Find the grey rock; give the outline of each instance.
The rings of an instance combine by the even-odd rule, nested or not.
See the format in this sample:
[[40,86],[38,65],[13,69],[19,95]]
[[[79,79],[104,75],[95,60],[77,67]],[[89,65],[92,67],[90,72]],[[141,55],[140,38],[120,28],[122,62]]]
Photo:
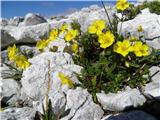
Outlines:
[[104,113],[100,106],[97,105],[93,102],[92,97],[88,92],[86,92],[88,91],[83,89],[79,87],[74,90],[72,90],[70,89],[67,93],[67,100],[66,109],[70,109],[70,110],[69,114],[65,117],[60,120],[66,120],[70,119],[75,120],[100,120],[102,117]]
[[19,25],[22,26],[30,26],[39,24],[48,22],[45,20],[47,19],[45,19],[41,16],[37,14],[29,13],[25,16],[24,21]]
[[[68,15],[68,19],[75,20],[76,20],[80,23],[81,27],[81,30],[85,32],[87,31],[89,25],[92,24],[93,21],[97,19],[101,19],[106,21],[107,24],[109,24],[109,21],[107,17],[104,9],[102,8],[97,7],[99,6],[94,5],[92,6],[88,7],[90,8],[85,8],[80,11],[76,12],[72,14]],[[106,8],[108,12],[110,19],[113,20],[113,16],[115,13],[115,9],[113,8],[108,8],[110,7]]]
[[[19,47],[19,51],[20,51],[24,53],[30,55],[28,56],[33,56],[31,55],[35,56],[39,54],[40,53],[36,47],[33,47],[25,45],[19,45],[21,46],[17,45],[16,45],[18,49]],[[9,63],[8,58],[8,51],[7,50],[3,50],[2,52],[1,50],[1,62],[4,63]]]
[[10,35],[9,32],[4,29],[1,29],[1,45],[2,49],[6,46],[12,44],[10,43],[14,43],[16,41],[15,38]]
[[[57,116],[61,114],[65,111],[66,99],[66,97],[64,93],[62,92],[57,91],[53,93],[49,93],[49,95],[48,95],[50,100],[51,100],[52,105],[52,109],[55,115],[57,115]],[[39,113],[45,114],[43,112],[42,103],[46,109],[46,98],[42,101],[33,101],[33,106],[35,110],[41,112]]]
[[117,115],[110,115],[105,118],[101,119],[104,120],[159,120],[153,116],[142,111],[136,110],[138,111],[134,111],[121,113]]
[[22,76],[23,76],[21,81],[22,83],[22,85],[25,91],[28,96],[35,99],[36,100],[43,100],[46,93],[47,88],[48,84],[48,62],[50,59],[50,76],[51,81],[50,86],[51,84],[50,92],[54,93],[56,91],[67,91],[68,87],[67,85],[61,85],[61,81],[59,77],[58,78],[58,73],[61,72],[70,78],[73,82],[74,83],[79,83],[79,82],[75,74],[74,73],[80,74],[82,67],[79,66],[74,64],[72,59],[70,55],[66,53],[60,53],[46,52],[30,59],[29,60],[30,64],[31,62],[31,66],[24,71]]
[[143,91],[147,94],[152,95],[152,96],[160,99],[160,67],[156,66],[154,66],[150,68],[150,75],[152,76],[153,74],[152,81],[150,83],[146,84],[145,89],[144,87],[145,91]]
[[1,62],[4,63],[8,63],[8,54],[7,50],[3,50],[5,51],[1,51]]
[[[11,105],[15,105],[17,100],[19,99],[19,94],[18,94],[20,90],[20,86],[21,87],[19,83],[16,81],[12,79],[3,79],[2,77],[1,82],[1,89],[0,93],[1,95],[1,99],[3,102],[4,103]],[[8,70],[8,68],[4,68],[4,67],[2,68],[1,66],[1,71]],[[8,72],[7,72],[8,74],[10,73]]]
[[4,120],[34,120],[35,112],[32,108],[26,107],[22,107],[24,108],[9,108],[3,111],[1,111],[0,116],[1,114],[1,119]]
[[8,24],[12,26],[18,26],[19,24],[19,23],[23,22],[24,18],[22,17],[15,17],[12,19],[10,19]]
[[[141,25],[143,29],[143,31],[140,35],[143,35],[143,40],[146,40],[147,44],[151,47],[155,48],[156,49],[160,49],[160,31],[159,33],[160,29],[160,15],[150,13],[142,12],[142,14],[137,15],[134,19],[127,21],[123,22],[121,30],[121,34],[123,34],[123,36],[127,37],[129,36],[129,32],[132,36],[137,36],[138,38],[139,34],[138,32],[137,31],[138,26]],[[121,23],[119,23],[118,26],[118,32],[120,29]],[[152,40],[147,40],[150,39]],[[153,39],[154,38],[156,39]]]
[[144,96],[140,94],[140,92],[136,89],[132,89],[128,88],[124,91],[120,91],[117,93],[107,93],[109,94],[101,93],[97,93],[97,98],[101,105],[102,105],[103,109],[113,111],[122,111],[129,107],[136,107],[140,106],[144,104],[146,100]]
[[150,12],[149,8],[146,8],[140,11],[142,12],[140,13],[145,14],[150,14]]
[[5,26],[8,25],[8,20],[3,18],[0,18],[0,24],[1,26]]
[[42,24],[31,26],[23,26],[19,27],[15,26],[10,26],[2,27],[1,29],[2,33],[1,42],[1,47],[3,48],[11,44],[18,43],[34,43],[39,40],[43,39],[48,38],[49,34],[49,29],[50,25],[48,23],[44,23]]

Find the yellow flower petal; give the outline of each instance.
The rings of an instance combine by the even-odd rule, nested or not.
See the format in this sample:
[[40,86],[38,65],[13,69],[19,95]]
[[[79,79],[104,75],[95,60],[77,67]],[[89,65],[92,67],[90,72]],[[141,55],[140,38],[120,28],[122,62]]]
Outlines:
[[96,20],[92,23],[94,24],[91,24],[88,28],[88,32],[91,34],[95,34],[99,35],[102,34],[102,30],[106,27],[106,24],[104,20]]
[[101,49],[102,48],[106,48],[112,45],[114,41],[114,35],[109,31],[108,30],[105,34],[101,34],[99,37],[98,41],[100,44]]
[[15,44],[11,47],[10,45],[7,50],[8,52],[8,56],[9,60],[13,60],[15,57],[18,51],[18,47],[17,49]]
[[144,44],[140,41],[136,42],[135,42],[133,46],[133,50],[134,52],[137,57],[148,56],[149,54],[149,47],[145,44]]
[[42,50],[48,46],[50,42],[50,39],[46,40],[42,40],[37,42],[36,47],[40,50]]
[[58,34],[58,29],[53,29],[50,33],[49,39],[52,41],[53,41],[57,38]]
[[74,39],[74,37],[75,39],[78,34],[78,30],[71,30],[69,31],[68,32],[65,36],[65,40],[69,42],[70,41]]
[[75,54],[76,53],[78,52],[78,44],[76,43],[75,42],[72,46],[72,50]]
[[89,33],[93,34],[97,32],[97,28],[96,30],[95,26],[89,26],[88,31]]
[[121,42],[119,40],[114,46],[114,52],[118,53],[122,55],[124,58],[130,51],[131,53],[132,48],[130,44],[130,41],[126,39]]
[[60,27],[60,33],[62,33],[66,31],[67,31],[68,25],[69,24],[65,23]]
[[73,88],[74,86],[72,80],[71,80],[66,76],[62,73],[60,71],[58,75],[61,80],[62,85],[68,85],[69,88]]
[[118,0],[116,4],[116,8],[119,10],[123,11],[129,7],[129,4],[127,0]]
[[30,64],[25,56],[21,55],[20,56],[16,56],[14,60],[17,67],[18,67],[24,70],[25,69],[30,66]]

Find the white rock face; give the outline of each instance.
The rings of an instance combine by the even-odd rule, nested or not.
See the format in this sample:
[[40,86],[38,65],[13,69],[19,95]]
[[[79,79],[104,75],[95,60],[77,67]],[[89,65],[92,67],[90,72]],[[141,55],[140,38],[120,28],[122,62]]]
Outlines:
[[144,96],[140,94],[140,92],[136,89],[132,89],[128,88],[124,91],[121,91],[117,93],[111,93],[107,94],[103,93],[97,93],[97,98],[101,105],[102,105],[103,109],[113,111],[123,111],[125,108],[133,106],[133,107],[137,107],[143,105],[143,102],[144,104],[146,100]]
[[0,116],[1,114],[1,119],[4,120],[34,120],[35,112],[32,108],[26,107],[22,107],[24,108],[10,108],[3,111],[1,111]]
[[21,43],[35,43],[37,41],[42,39],[43,38],[47,38],[49,35],[49,26],[51,26],[47,23],[45,23],[41,24],[32,26],[21,26],[23,27],[9,26],[3,27],[1,28],[2,32],[1,46],[4,47],[10,45],[8,44]]
[[63,40],[64,36],[61,37],[61,36],[57,38],[55,38],[57,39],[52,42],[51,41],[47,48],[45,48],[45,51],[49,51],[49,49],[51,49],[56,46],[57,47],[57,51],[55,52],[64,52],[64,48],[66,47],[66,43],[64,39]]
[[[51,93],[50,92],[48,96],[51,101],[52,105],[52,109],[54,113],[54,114],[59,115],[64,111],[65,111],[65,107],[67,100],[66,102],[66,97],[64,93],[59,91],[55,91],[57,92]],[[43,102],[39,101],[33,101],[33,108],[37,111],[38,111],[43,114],[45,113],[43,113],[42,102],[44,106],[46,109],[46,99],[44,99]]]
[[78,87],[74,90],[72,90],[70,89],[67,94],[67,100],[66,109],[70,109],[69,115],[68,115],[60,120],[66,120],[70,119],[75,120],[100,120],[102,117],[104,113],[102,109],[101,110],[100,106],[96,105],[93,101],[91,95],[87,92],[88,91]]
[[0,24],[1,26],[5,26],[8,25],[8,20],[3,18],[0,18]]
[[[105,12],[104,9],[94,5],[95,6],[91,6],[88,8],[84,8],[80,11],[74,13],[68,16],[68,19],[77,20],[81,25],[81,30],[85,32],[87,31],[89,25],[92,24],[93,21],[97,19],[101,20],[105,20],[108,25],[109,23],[109,21]],[[111,8],[107,7],[109,8],[106,7],[107,10],[110,18],[111,20],[113,19],[113,15],[115,12],[114,8]]]
[[[2,102],[9,104],[13,104],[11,105],[15,104],[18,99],[19,95],[20,88],[20,84],[18,84],[18,82],[12,79],[3,79],[2,77],[2,73],[3,75],[3,77],[7,77],[7,76],[6,74],[4,75],[3,73],[12,74],[8,71],[9,69],[8,67],[3,65],[0,69],[1,73],[1,76],[0,89],[1,87],[0,91],[0,95],[1,95],[0,99],[3,100],[1,99],[5,100]],[[8,99],[9,98],[11,99]]]
[[20,90],[20,86],[15,80],[11,79],[2,79],[1,82],[2,82],[1,85],[2,83],[1,89],[1,93],[0,91],[1,96],[1,100],[3,98],[11,98],[7,101],[2,101],[8,104],[15,104],[18,99],[18,94]]
[[157,120],[155,117],[142,111],[138,110],[137,111],[125,112],[118,115],[111,115],[107,116],[101,120]]
[[[160,36],[160,31],[159,33],[160,29],[160,15],[150,13],[143,11],[142,14],[137,15],[134,19],[124,22],[123,21],[121,32],[125,37],[128,37],[129,36],[128,32],[129,33],[134,36],[139,36],[139,33],[137,31],[138,26],[141,25],[143,29],[143,33],[140,34],[144,36],[143,39],[152,39],[155,37]],[[160,37],[159,38],[155,38],[154,40],[146,40],[147,44],[152,47],[156,49],[160,49]],[[118,26],[118,30],[120,30],[121,23],[119,23]]]
[[[92,24],[93,21],[97,19],[101,19],[106,21],[107,24],[109,24],[109,21],[105,12],[103,8],[97,6],[97,5],[93,5],[89,7],[83,8],[79,11],[77,11],[71,14],[66,16],[68,18],[64,19],[63,19],[59,21],[55,20],[51,20],[51,22],[49,19],[49,23],[50,23],[52,28],[57,28],[58,26],[58,28],[65,22],[69,24],[75,20],[79,22],[81,26],[81,30],[84,32],[86,32],[88,28],[89,25]],[[108,12],[109,16],[112,21],[113,18],[113,14],[115,13],[115,9],[110,7],[105,6],[107,7],[106,8]]]
[[41,99],[43,100],[46,93],[47,88],[48,84],[48,60],[50,60],[50,68],[51,84],[50,82],[51,88],[50,90],[53,94],[53,92],[58,91],[67,91],[67,86],[65,85],[61,86],[61,81],[59,77],[58,76],[58,72],[61,72],[67,76],[75,83],[79,83],[79,82],[75,74],[74,73],[80,74],[82,67],[79,66],[74,64],[72,59],[70,55],[66,53],[60,53],[46,52],[30,59],[29,60],[29,61],[31,64],[32,65],[23,72],[22,85],[28,96],[37,100]]
[[[154,75],[152,78],[152,81],[150,83],[146,84],[145,89],[145,93],[153,96],[154,97],[159,98],[160,100],[160,68],[156,66],[154,66],[150,68],[150,74],[151,76]],[[158,72],[157,73],[157,74],[154,73]]]
[[29,13],[27,14],[26,15],[23,22],[18,25],[23,26],[30,26],[39,24],[48,22],[41,16],[37,14]]
[[19,23],[23,22],[24,18],[22,17],[15,17],[12,19],[10,19],[8,24],[12,26],[18,26],[19,24]]

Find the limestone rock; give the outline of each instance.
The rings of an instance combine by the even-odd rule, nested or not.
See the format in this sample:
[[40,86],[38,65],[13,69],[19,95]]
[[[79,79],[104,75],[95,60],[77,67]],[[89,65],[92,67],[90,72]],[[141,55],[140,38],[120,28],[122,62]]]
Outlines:
[[18,26],[19,24],[19,23],[23,22],[24,18],[22,17],[15,17],[12,19],[10,19],[8,24],[12,26]]
[[[12,79],[3,79],[2,77],[1,82],[1,87],[0,85],[1,89],[0,93],[1,95],[1,96],[0,100],[1,99],[3,103],[11,105],[11,104],[14,105],[15,105],[15,104],[18,99],[19,94],[18,94],[20,90],[20,84],[16,81]],[[8,68],[4,66],[2,67],[1,68],[1,73],[2,73],[6,70],[8,70]],[[9,72],[5,72],[5,73],[10,74]]]
[[70,109],[69,115],[61,119],[62,120],[66,120],[70,119],[75,120],[100,120],[104,113],[102,109],[97,105],[93,102],[92,97],[88,92],[86,92],[88,91],[78,87],[74,90],[69,90],[67,93],[67,100],[66,109]]
[[48,22],[41,16],[37,14],[29,13],[25,16],[23,23],[20,24],[20,26],[24,26],[22,25],[26,26],[30,26],[39,24]]
[[8,20],[3,18],[0,18],[0,24],[1,26],[5,26],[8,25]]
[[[109,23],[109,21],[106,14],[104,9],[94,5],[95,6],[90,6],[89,8],[85,8],[84,10],[84,8],[80,11],[74,13],[70,15],[68,15],[68,18],[73,20],[77,20],[81,25],[81,30],[85,32],[87,31],[89,25],[92,24],[93,21],[97,19],[104,20],[105,20],[108,25]],[[111,20],[113,19],[113,15],[115,12],[114,8],[111,8],[110,7],[106,8],[108,11],[109,16]]]
[[150,74],[151,76],[154,75],[152,78],[152,81],[150,83],[146,84],[145,89],[145,93],[153,96],[154,97],[159,98],[160,100],[160,68],[156,66],[154,66],[150,68]]
[[107,93],[109,94],[101,93],[97,93],[97,98],[101,105],[102,105],[103,109],[113,111],[122,111],[129,107],[136,107],[140,106],[144,104],[146,100],[144,96],[140,94],[140,92],[136,89],[132,89],[128,88],[124,91],[120,91],[117,93]]
[[72,59],[70,55],[66,53],[60,53],[46,52],[31,58],[33,59],[29,59],[29,61],[31,64],[31,66],[24,71],[22,76],[23,76],[21,81],[24,89],[25,90],[27,95],[37,100],[43,100],[46,93],[47,88],[48,84],[48,62],[50,59],[50,78],[51,80],[50,87],[51,85],[50,92],[54,93],[56,91],[67,91],[68,88],[67,85],[61,85],[61,81],[59,77],[58,78],[58,73],[61,72],[67,76],[75,83],[79,83],[79,82],[75,74],[74,73],[80,74],[82,67],[79,66],[74,64]]
[[[140,34],[144,36],[143,39],[144,40],[146,40],[147,44],[151,47],[155,48],[156,49],[160,49],[160,31],[159,33],[160,29],[160,15],[149,13],[146,14],[146,12],[142,12],[142,14],[137,15],[134,19],[127,21],[123,22],[121,30],[121,34],[123,34],[123,36],[128,37],[130,32],[130,35],[139,37],[139,34],[137,31],[138,26],[141,25],[143,29],[143,32],[141,33]],[[118,26],[118,32],[120,29],[121,23],[119,23]],[[149,39],[153,39],[153,40],[151,40]],[[154,39],[152,38],[156,38]]]
[[1,114],[1,119],[4,120],[34,120],[35,112],[32,108],[26,107],[22,107],[24,108],[9,108],[3,111],[1,111],[0,116]]
[[51,26],[47,23],[45,23],[41,24],[32,26],[23,26],[19,27],[15,26],[9,26],[3,27],[1,28],[2,32],[2,36],[1,43],[2,48],[7,46],[11,44],[18,43],[34,43],[39,40],[47,38],[49,35],[49,26]]

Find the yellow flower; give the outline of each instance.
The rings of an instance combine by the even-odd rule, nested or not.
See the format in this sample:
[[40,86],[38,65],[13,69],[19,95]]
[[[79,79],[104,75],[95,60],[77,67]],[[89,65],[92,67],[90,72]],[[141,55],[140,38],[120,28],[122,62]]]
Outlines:
[[39,50],[43,50],[46,46],[47,47],[50,41],[50,39],[46,40],[42,40],[37,42],[36,46]]
[[53,29],[50,33],[49,39],[52,41],[53,41],[57,38],[58,34],[58,29]]
[[138,32],[142,32],[143,30],[142,26],[140,24],[137,29]]
[[8,52],[8,56],[9,60],[13,60],[16,55],[18,51],[18,47],[17,49],[15,44],[11,47],[10,45],[7,50]]
[[95,20],[92,25],[91,24],[88,28],[88,32],[91,34],[95,34],[99,35],[102,34],[102,30],[105,28],[105,24],[106,25],[104,20]]
[[66,76],[62,73],[60,71],[58,75],[61,80],[62,85],[68,85],[69,88],[73,88],[74,87],[73,84],[72,80],[71,80]]
[[137,38],[135,36],[131,36],[130,40],[133,41],[137,41]]
[[144,44],[140,41],[136,41],[138,42],[135,42],[133,46],[133,50],[135,54],[137,57],[148,56],[149,54],[149,47],[145,44]]
[[99,44],[100,42],[100,47],[105,49],[106,48],[112,45],[114,41],[114,35],[109,31],[108,30],[105,34],[101,34],[98,39]]
[[79,44],[75,43],[71,46],[73,47],[71,48],[74,53],[77,53],[78,51],[78,45]]
[[61,32],[59,33],[62,33],[66,31],[68,27],[68,25],[69,24],[65,23],[61,26],[60,30]]
[[75,38],[78,34],[78,30],[73,30],[73,29],[69,31],[68,32],[65,36],[65,40],[69,42],[70,41]]
[[114,52],[121,54],[124,58],[128,53],[132,51],[132,48],[129,40],[125,39],[126,40],[121,41],[123,42],[119,41],[114,45]]
[[30,66],[30,64],[25,56],[21,55],[17,56],[16,56],[14,60],[17,67],[18,67],[24,70],[25,69]]
[[123,11],[129,7],[129,4],[127,0],[117,0],[116,7],[117,9]]

